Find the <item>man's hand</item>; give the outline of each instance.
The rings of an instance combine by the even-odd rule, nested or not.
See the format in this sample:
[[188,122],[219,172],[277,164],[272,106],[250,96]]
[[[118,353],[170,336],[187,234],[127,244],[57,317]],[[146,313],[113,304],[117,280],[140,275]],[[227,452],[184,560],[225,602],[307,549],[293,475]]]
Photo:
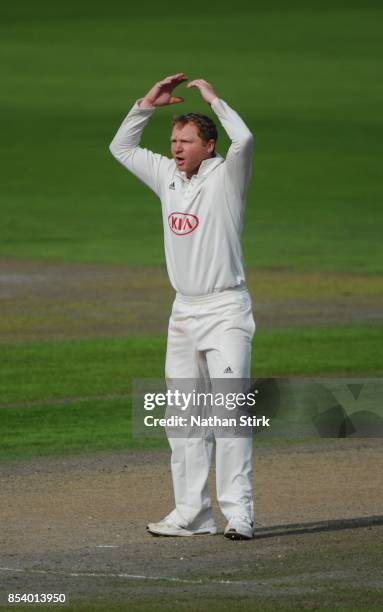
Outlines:
[[206,81],[202,79],[196,79],[187,84],[187,88],[196,87],[199,89],[202,96],[205,101],[210,105],[214,99],[218,97],[213,88],[211,84]]
[[155,84],[152,88],[139,103],[139,108],[150,108],[174,104],[183,102],[183,97],[172,96],[172,93],[176,86],[189,79],[187,77],[184,73],[178,73],[178,74],[170,76]]

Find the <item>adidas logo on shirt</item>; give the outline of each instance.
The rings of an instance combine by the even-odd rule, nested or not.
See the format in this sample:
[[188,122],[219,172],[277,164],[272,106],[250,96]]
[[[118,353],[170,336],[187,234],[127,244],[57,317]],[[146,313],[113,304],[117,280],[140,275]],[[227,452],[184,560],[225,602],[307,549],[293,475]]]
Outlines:
[[231,368],[230,367],[229,365],[224,371],[224,374],[233,374],[233,372]]
[[169,189],[175,190],[175,185],[174,181],[169,185]]

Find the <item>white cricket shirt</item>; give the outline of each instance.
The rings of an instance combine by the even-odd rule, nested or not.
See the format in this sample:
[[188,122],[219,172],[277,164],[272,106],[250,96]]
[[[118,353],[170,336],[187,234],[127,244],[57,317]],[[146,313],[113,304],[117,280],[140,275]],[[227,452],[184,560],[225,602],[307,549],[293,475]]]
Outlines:
[[140,108],[136,102],[118,130],[110,146],[110,150],[115,158],[156,193],[161,200],[163,221],[166,263],[171,284],[178,293],[188,296],[204,295],[243,285],[245,281],[241,243],[246,193],[251,175],[253,142],[252,134],[237,113],[223,100],[216,97],[210,105],[232,141],[225,159],[219,155],[203,161],[197,173],[189,180],[184,172],[177,169],[175,160],[139,147],[141,135],[155,108]]

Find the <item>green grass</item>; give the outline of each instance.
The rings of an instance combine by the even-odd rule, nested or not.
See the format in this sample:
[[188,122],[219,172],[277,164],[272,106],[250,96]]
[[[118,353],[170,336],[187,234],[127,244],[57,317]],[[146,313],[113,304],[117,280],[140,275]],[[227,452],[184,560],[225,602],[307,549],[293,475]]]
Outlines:
[[[0,404],[44,400],[120,394],[130,393],[132,378],[163,378],[166,340],[163,336],[145,337],[102,338],[78,340],[14,343],[1,346]],[[382,325],[357,324],[315,328],[260,331],[255,334],[253,357],[253,376],[299,376],[320,374],[357,375],[381,375],[383,360]]]
[[165,337],[145,337],[103,338],[84,340],[70,340],[50,342],[17,343],[2,346],[1,389],[1,402],[16,402],[83,397],[90,396],[94,397],[110,394],[125,394],[131,391],[131,379],[145,376],[154,378],[163,376],[163,365],[165,346]]
[[[140,439],[132,435],[131,408],[130,396],[132,378],[162,379],[165,348],[165,337],[118,338],[29,343],[16,343],[2,347],[3,363],[0,376],[1,394],[0,427],[1,436],[0,455],[3,459],[16,457],[79,452],[89,452],[103,449],[148,448],[164,444],[165,440],[146,438]],[[318,375],[357,376],[378,376],[382,374],[383,352],[382,327],[365,325],[345,326],[299,330],[293,329],[258,333],[255,340],[253,374],[258,377]],[[29,406],[22,406],[28,402],[34,402]]]
[[122,400],[117,400],[86,402],[78,402],[62,405],[45,405],[26,409],[16,408],[0,411],[0,427],[1,433],[0,460],[72,454],[86,454],[102,450],[114,450],[164,448],[169,447],[164,434],[154,439],[140,439],[132,435],[131,412],[131,402],[129,398]]
[[[381,5],[377,2],[358,3],[341,0],[311,3],[293,2],[242,1],[239,6],[225,0],[216,8],[198,0],[188,12],[186,31],[184,9],[173,1],[160,6],[152,0],[142,6],[114,0],[108,3],[69,0],[61,6],[42,0],[31,3],[24,0],[2,7],[3,19],[0,28],[0,46],[7,59],[2,72],[1,128],[2,220],[0,231],[0,255],[70,261],[86,261],[157,265],[163,262],[161,218],[156,197],[113,160],[107,148],[129,107],[158,79],[179,70],[209,79],[220,93],[245,119],[257,137],[253,183],[249,194],[244,246],[248,266],[289,266],[298,269],[381,273],[383,269],[381,178],[383,84],[378,77],[382,70]],[[197,92],[179,89],[187,98],[183,107],[158,110],[145,134],[143,145],[168,155],[170,116],[182,109],[203,112],[208,110]],[[221,129],[218,149],[224,155],[228,142]]]

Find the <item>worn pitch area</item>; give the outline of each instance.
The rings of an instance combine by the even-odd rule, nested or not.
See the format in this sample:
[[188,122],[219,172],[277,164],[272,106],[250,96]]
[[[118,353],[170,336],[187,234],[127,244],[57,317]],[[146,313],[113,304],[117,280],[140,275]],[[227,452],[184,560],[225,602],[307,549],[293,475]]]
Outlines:
[[[151,334],[166,333],[171,303],[174,296],[164,268],[118,266],[102,264],[82,264],[54,263],[46,261],[31,261],[3,258],[0,262],[0,294],[2,315],[0,321],[0,333],[4,341],[78,337]],[[383,319],[383,277],[375,275],[334,274],[291,271],[287,269],[252,269],[247,272],[248,286],[253,299],[256,322],[264,329],[346,322],[374,321]]]
[[[258,525],[256,538],[251,542],[230,542],[221,535],[186,538],[155,538],[146,533],[145,523],[163,517],[172,507],[169,455],[166,451],[142,451],[3,463],[0,484],[2,492],[0,582],[3,602],[6,592],[65,592],[69,598],[93,598],[109,601],[127,596],[136,597],[197,594],[214,595],[244,595],[267,599],[276,595],[301,596],[326,589],[329,581],[336,588],[367,588],[381,596],[381,564],[377,546],[383,535],[383,453],[379,440],[336,440],[301,446],[256,449],[254,474]],[[220,530],[226,524],[214,501]]]

